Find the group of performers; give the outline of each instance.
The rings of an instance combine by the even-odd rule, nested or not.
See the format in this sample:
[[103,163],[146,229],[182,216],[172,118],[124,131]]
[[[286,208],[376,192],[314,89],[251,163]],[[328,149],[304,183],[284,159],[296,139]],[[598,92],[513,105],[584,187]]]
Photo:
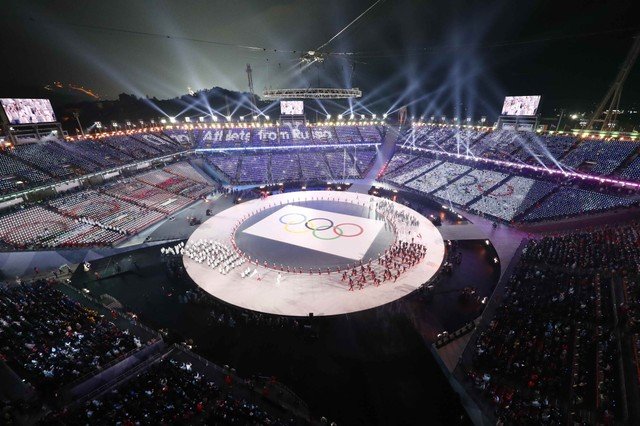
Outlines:
[[419,221],[416,217],[409,213],[403,210],[396,209],[397,203],[387,200],[382,200],[376,201],[376,211],[392,222],[414,227],[419,226]]
[[378,286],[383,282],[392,280],[396,282],[400,275],[420,262],[426,255],[427,250],[426,246],[417,243],[413,242],[405,242],[401,241],[396,243],[386,250],[377,260],[378,268],[370,261],[364,265],[361,261],[360,265],[348,270],[342,272],[342,282],[348,282],[349,291],[353,291],[356,285],[361,290],[368,283]]
[[191,259],[199,263],[205,263],[212,268],[218,268],[218,272],[225,275],[235,268],[243,264],[244,260],[235,250],[217,241],[204,240],[200,239],[195,242],[185,247],[183,253]]
[[185,244],[184,242],[180,242],[174,246],[165,247],[161,247],[160,251],[162,255],[180,255],[184,254],[184,250]]

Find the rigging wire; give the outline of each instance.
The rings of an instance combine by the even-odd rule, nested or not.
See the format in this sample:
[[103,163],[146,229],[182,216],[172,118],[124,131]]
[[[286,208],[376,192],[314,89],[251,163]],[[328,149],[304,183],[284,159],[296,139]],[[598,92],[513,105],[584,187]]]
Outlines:
[[[640,29],[636,26],[598,31],[565,35],[548,36],[523,40],[509,40],[491,43],[481,44],[434,45],[420,48],[368,51],[344,52],[325,52],[325,56],[346,56],[349,60],[417,56],[447,51],[463,50],[468,48],[481,49],[491,49],[549,42],[553,41],[577,39],[617,33],[636,32]],[[293,54],[305,53],[305,50],[298,50],[282,49],[240,44],[190,37],[180,36],[91,24],[70,23],[66,25],[79,28],[131,35],[192,42],[247,50],[255,52]],[[385,0],[378,0],[321,46],[317,50],[324,48],[376,5]],[[35,21],[32,17],[28,19]]]
[[325,47],[338,37],[357,21],[373,8],[377,5],[386,0],[376,0],[375,2],[348,24],[332,37],[326,42],[320,46],[315,50],[319,51]]

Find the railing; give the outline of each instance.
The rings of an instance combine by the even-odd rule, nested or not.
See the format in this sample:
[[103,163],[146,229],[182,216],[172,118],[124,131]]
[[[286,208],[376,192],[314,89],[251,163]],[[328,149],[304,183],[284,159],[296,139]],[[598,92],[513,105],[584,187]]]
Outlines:
[[81,405],[85,402],[95,398],[112,388],[119,385],[127,379],[132,377],[148,367],[156,361],[166,356],[168,352],[163,352],[140,363],[129,369],[124,370],[123,372],[104,384],[91,391],[79,398],[73,401],[67,408],[71,406],[77,406]]
[[145,349],[155,344],[161,340],[154,339],[150,341],[145,345],[138,348],[135,348],[128,352],[119,356],[119,357],[114,359],[103,365],[97,370],[89,372],[84,375],[77,378],[64,386],[63,391],[71,391],[78,386],[87,381],[108,370],[112,367],[125,360],[131,357]]
[[475,322],[471,321],[452,333],[447,333],[436,340],[434,346],[438,349],[467,334],[475,329]]
[[[298,411],[297,414],[298,415],[306,420],[311,420],[307,417],[309,412],[307,403],[288,387],[278,382],[273,382],[272,385],[285,392],[294,400],[294,407],[284,403],[276,397],[268,398],[273,402],[277,403],[282,408],[288,411]],[[180,345],[174,344],[174,345],[169,353],[174,350],[179,351],[188,356],[195,358],[209,368],[213,368],[221,374],[232,376],[236,382],[240,383],[244,382],[234,371],[220,366],[185,348]],[[259,378],[265,386],[270,378],[259,377]],[[300,407],[305,413],[304,415],[298,410],[295,407]],[[247,389],[253,392],[260,392],[256,389],[248,388]]]

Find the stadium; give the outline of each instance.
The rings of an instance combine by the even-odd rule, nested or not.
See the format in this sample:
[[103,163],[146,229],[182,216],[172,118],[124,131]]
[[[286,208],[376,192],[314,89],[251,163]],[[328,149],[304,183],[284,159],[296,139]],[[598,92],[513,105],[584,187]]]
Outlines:
[[[626,5],[553,6],[533,1],[525,5],[478,6],[460,2],[364,1],[349,2],[241,2],[231,5],[165,1],[149,6],[87,2],[83,7],[61,0],[45,5],[32,0],[8,4],[1,25],[17,39],[2,48],[8,77],[0,86],[0,406],[2,424],[239,424],[243,425],[566,424],[623,425],[640,423],[640,180],[640,126],[637,58],[640,53],[640,30]],[[566,23],[549,18],[560,11]]]

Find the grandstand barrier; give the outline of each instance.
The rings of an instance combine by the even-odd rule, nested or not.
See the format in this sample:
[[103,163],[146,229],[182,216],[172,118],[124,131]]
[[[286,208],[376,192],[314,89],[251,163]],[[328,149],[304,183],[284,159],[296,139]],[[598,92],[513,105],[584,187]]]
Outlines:
[[475,329],[475,322],[471,321],[452,333],[445,332],[444,335],[439,338],[433,345],[438,349],[467,334]]
[[22,203],[24,201],[20,198],[14,198],[4,201],[0,202],[0,211],[4,210]]
[[474,334],[471,338],[461,356],[456,370],[463,364],[470,364],[475,348],[475,342],[483,330],[487,328],[494,317],[497,309],[502,305],[505,294],[506,286],[514,271],[517,266],[525,248],[530,241],[529,239],[523,238],[506,268],[502,274],[491,295],[487,304],[478,319],[474,330]]
[[[272,378],[258,378],[263,387],[271,387],[277,389],[282,392],[269,392],[267,396],[262,393],[262,389],[258,386],[249,389],[271,403],[276,405],[283,409],[293,413],[306,420],[310,420],[310,414],[307,403],[290,389],[283,384],[269,380]],[[198,361],[203,369],[215,370],[219,374],[233,377],[233,382],[244,386],[245,380],[237,375],[235,370],[227,367],[222,367],[210,361],[178,344],[174,344],[170,351],[162,356],[169,356],[177,352],[181,353],[186,357]]]
[[77,188],[81,186],[82,182],[78,181],[71,181],[73,182],[68,182],[62,183],[57,186],[56,185],[55,192],[57,193],[61,193]]
[[163,350],[165,346],[164,341],[160,338],[147,345],[129,352],[123,359],[119,360],[108,366],[100,372],[87,378],[76,385],[71,387],[68,393],[69,398],[75,399],[88,394],[111,382],[129,370]]
[[134,349],[122,356],[103,366],[101,371],[97,373],[90,373],[77,379],[66,386],[63,395],[66,404],[84,395],[88,394],[105,385],[132,368],[163,350],[165,345],[161,335],[156,331],[136,321],[133,321],[119,311],[110,309],[99,300],[88,294],[83,293],[75,287],[61,280],[60,288],[65,294],[74,293],[73,300],[81,300],[83,305],[96,309],[106,314],[110,313],[140,332],[150,337],[146,342],[141,335],[142,347]]

